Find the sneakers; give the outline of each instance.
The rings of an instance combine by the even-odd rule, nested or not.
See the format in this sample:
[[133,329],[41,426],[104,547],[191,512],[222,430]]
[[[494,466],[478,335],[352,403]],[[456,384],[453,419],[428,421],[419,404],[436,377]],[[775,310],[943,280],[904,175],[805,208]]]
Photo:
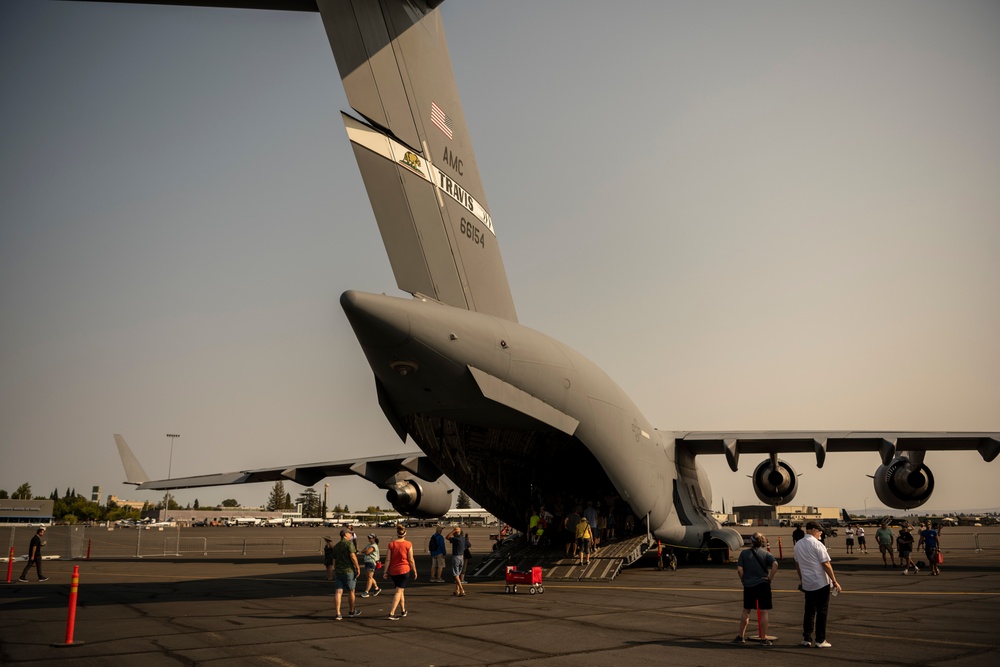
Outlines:
[[909,573],[908,569],[904,569],[902,573],[904,576],[909,574]]
[[388,620],[393,621],[399,621],[401,617],[397,616],[389,615],[388,618]]
[[18,580],[19,582],[28,583],[28,580],[25,578],[19,578]]
[[49,578],[48,577],[44,577],[39,579],[39,582],[44,582],[49,580]]
[[765,647],[769,647],[773,645],[772,641],[767,639],[765,639],[760,642],[760,645]]
[[803,640],[799,645],[799,646],[804,647],[812,647],[812,642],[807,640]]
[[381,589],[382,588],[376,588],[373,594],[373,596],[377,596],[382,592]]
[[341,614],[337,614],[334,620],[338,621],[342,621],[343,620],[343,616]]
[[917,573],[921,570],[920,569],[918,566],[914,566],[914,572]]
[[401,613],[401,617],[406,617],[408,614],[409,613],[405,610],[404,609]]
[[351,617],[357,617],[361,615],[361,611],[360,609],[356,609],[353,611],[349,612],[348,616]]
[[741,635],[739,635],[734,638],[731,643],[745,644],[746,642],[745,638]]
[[369,593],[366,591],[361,593],[360,593],[359,597],[363,598],[367,598],[369,597]]
[[833,645],[826,641],[822,641],[824,642],[817,642],[815,645],[816,648],[829,648]]

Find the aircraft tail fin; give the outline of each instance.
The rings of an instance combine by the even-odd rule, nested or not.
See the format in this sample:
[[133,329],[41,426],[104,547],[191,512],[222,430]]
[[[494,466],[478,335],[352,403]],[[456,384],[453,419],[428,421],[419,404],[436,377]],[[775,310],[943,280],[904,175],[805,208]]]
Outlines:
[[149,481],[149,477],[122,436],[118,434],[113,434],[126,475],[126,483],[138,485],[143,483]]
[[516,313],[456,85],[437,3],[420,0],[385,0],[365,2],[318,0],[318,5],[351,107],[363,117],[364,121],[345,115],[344,120],[398,286],[406,292],[427,296],[446,304],[516,321]]

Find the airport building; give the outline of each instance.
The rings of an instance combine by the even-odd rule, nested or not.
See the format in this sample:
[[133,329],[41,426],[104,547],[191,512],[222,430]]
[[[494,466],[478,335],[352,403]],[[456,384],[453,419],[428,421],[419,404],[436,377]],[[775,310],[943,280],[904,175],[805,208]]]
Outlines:
[[114,495],[108,495],[108,501],[109,505],[112,504],[118,507],[141,511],[148,501],[134,501],[121,499]]
[[53,522],[53,516],[54,500],[22,500],[0,499],[0,525],[16,525],[25,524],[50,526]]
[[802,506],[791,506],[752,505],[748,506],[734,506],[733,510],[739,523],[751,522],[750,525],[764,526],[803,523],[810,520],[821,520],[838,519],[842,516],[840,508],[834,507]]

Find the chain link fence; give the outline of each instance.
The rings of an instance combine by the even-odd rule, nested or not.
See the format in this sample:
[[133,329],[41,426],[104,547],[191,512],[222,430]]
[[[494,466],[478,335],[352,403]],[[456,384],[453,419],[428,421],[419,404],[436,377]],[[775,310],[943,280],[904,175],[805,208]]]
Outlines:
[[[323,554],[323,536],[329,530],[294,528],[155,528],[151,529],[111,527],[57,525],[46,528],[43,558],[79,559],[220,556],[306,556]],[[1000,529],[976,528],[976,532],[953,529],[945,530],[941,538],[945,552],[969,552],[1000,551]],[[38,527],[29,525],[0,526],[0,559],[6,561],[12,546],[16,560],[25,560],[29,542]],[[426,549],[426,541],[415,539],[415,549],[422,554]],[[841,545],[829,544],[836,557],[840,555]]]
[[[43,558],[135,558],[227,555],[300,556],[323,554],[323,539],[319,536],[213,534],[202,536],[192,535],[189,529],[173,528],[131,529],[59,525],[46,528],[45,543],[42,549]],[[0,545],[4,545],[3,560],[7,559],[12,548],[16,560],[26,559],[29,542],[37,526],[0,526]]]

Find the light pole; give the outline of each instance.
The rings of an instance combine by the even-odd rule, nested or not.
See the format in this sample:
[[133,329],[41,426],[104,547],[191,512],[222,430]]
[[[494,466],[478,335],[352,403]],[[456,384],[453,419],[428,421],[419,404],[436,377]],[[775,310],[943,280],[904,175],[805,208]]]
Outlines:
[[327,506],[329,484],[324,482],[323,512],[323,518],[324,525],[327,518],[327,512],[328,504]]
[[[178,434],[166,434],[166,437],[170,438],[170,454],[168,464],[168,480],[172,478],[172,456],[175,439],[181,436]],[[164,514],[161,520],[166,520],[169,512],[169,507],[170,493],[168,489],[165,497],[164,506]]]

